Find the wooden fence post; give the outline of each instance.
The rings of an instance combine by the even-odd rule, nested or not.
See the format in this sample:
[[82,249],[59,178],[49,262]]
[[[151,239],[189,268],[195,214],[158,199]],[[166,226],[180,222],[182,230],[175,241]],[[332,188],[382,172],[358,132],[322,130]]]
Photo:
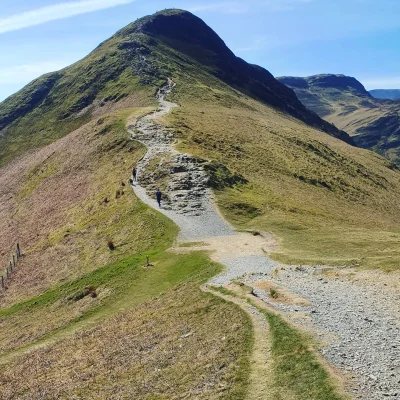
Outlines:
[[16,265],[16,259],[14,254],[13,256],[13,269],[15,269]]
[[17,258],[18,260],[21,256],[21,251],[19,243],[17,243],[17,250],[16,255],[17,253]]
[[4,276],[1,276],[1,286],[3,290],[5,289]]

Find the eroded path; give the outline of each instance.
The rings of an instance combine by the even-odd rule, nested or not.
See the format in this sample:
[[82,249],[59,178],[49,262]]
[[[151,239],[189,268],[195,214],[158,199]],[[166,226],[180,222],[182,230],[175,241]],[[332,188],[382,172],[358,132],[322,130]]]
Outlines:
[[138,185],[134,186],[135,193],[143,202],[154,208],[158,208],[154,194],[159,184],[163,193],[162,208],[158,210],[174,221],[180,228],[179,240],[184,241],[192,241],[210,237],[235,235],[233,228],[221,217],[213,204],[211,191],[206,186],[207,178],[202,165],[206,160],[197,159],[180,153],[173,148],[175,140],[172,134],[158,122],[161,117],[168,114],[171,109],[179,106],[165,100],[165,96],[173,89],[173,83],[169,82],[165,87],[161,88],[157,96],[160,106],[159,110],[138,120],[134,126],[127,126],[132,138],[147,146],[147,152],[137,167],[137,175]]
[[[160,211],[176,223],[180,228],[179,242],[176,251],[209,250],[212,258],[226,266],[226,271],[209,282],[209,286],[227,286],[234,280],[241,280],[254,288],[254,293],[290,320],[305,327],[318,335],[321,340],[321,352],[329,362],[344,374],[348,382],[348,389],[355,399],[378,400],[385,398],[400,398],[400,305],[399,287],[395,285],[389,289],[384,282],[355,282],[350,271],[332,270],[327,274],[316,274],[321,268],[304,268],[297,266],[282,266],[265,255],[274,250],[275,242],[272,236],[266,233],[256,237],[250,233],[237,233],[221,216],[214,205],[211,192],[207,187],[207,177],[203,168],[205,160],[197,159],[181,153],[174,149],[175,140],[172,132],[158,121],[177,105],[166,101],[165,97],[173,90],[174,85],[171,81],[159,91],[157,96],[160,106],[159,110],[141,119],[134,125],[128,127],[133,140],[137,140],[146,146],[148,151],[138,166],[138,184],[133,187],[136,194],[142,201],[154,208],[158,208],[154,195],[157,185],[162,185],[165,201]],[[253,313],[251,317],[259,338],[264,329]],[[262,372],[255,367],[252,380]],[[198,242],[186,248],[184,242]],[[264,349],[265,345],[259,343],[258,348]],[[277,293],[277,299],[272,298],[272,293]],[[246,305],[238,304],[245,310]]]

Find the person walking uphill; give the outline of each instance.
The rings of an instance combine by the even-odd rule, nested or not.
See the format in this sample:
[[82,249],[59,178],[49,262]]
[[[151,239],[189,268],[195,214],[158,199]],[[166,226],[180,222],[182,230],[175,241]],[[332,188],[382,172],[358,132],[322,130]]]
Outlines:
[[132,170],[132,177],[134,181],[137,181],[137,171],[136,167],[133,167]]
[[161,191],[157,188],[156,195],[157,202],[160,208],[161,208],[161,203],[162,195]]

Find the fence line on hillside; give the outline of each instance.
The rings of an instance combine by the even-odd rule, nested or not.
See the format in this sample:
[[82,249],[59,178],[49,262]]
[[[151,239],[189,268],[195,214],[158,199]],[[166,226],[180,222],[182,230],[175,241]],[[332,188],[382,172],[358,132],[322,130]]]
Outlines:
[[12,258],[10,259],[9,264],[6,268],[7,269],[3,270],[0,276],[0,291],[5,291],[7,288],[7,283],[11,278],[16,269],[18,262],[22,255],[21,250],[19,243],[17,243],[16,248],[16,253],[12,254]]

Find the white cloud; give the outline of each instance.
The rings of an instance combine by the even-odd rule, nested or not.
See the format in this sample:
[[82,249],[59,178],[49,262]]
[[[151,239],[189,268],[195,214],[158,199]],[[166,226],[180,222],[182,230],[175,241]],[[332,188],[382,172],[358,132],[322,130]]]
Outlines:
[[40,8],[13,15],[0,19],[0,33],[4,33],[42,24],[47,22],[70,17],[81,14],[88,13],[130,3],[136,0],[81,0],[83,1],[64,2],[53,5]]
[[0,67],[0,85],[19,84],[27,84],[32,80],[43,74],[59,70],[71,64],[71,61],[61,61],[57,62],[53,61],[43,62],[32,64],[19,65],[15,66],[4,67]]
[[369,90],[376,89],[396,89],[400,88],[400,77],[387,77],[383,78],[372,78],[362,79],[362,82],[365,87]]

